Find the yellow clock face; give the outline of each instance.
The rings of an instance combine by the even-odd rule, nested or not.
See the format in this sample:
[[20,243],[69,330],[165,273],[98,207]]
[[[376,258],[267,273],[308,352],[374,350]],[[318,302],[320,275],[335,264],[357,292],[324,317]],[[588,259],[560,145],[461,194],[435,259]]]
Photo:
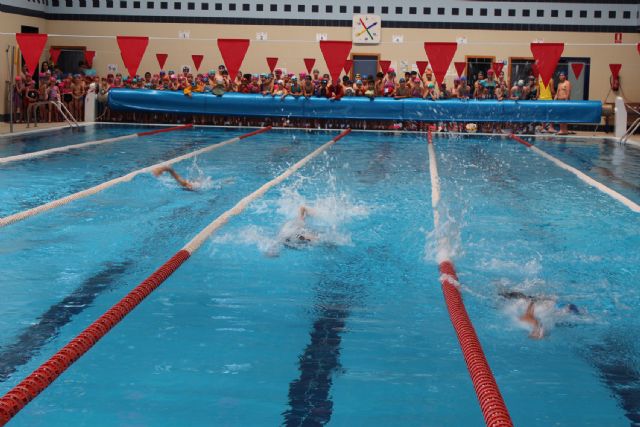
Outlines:
[[381,18],[377,15],[353,15],[352,36],[352,40],[354,43],[367,44],[375,44],[380,43],[381,25]]

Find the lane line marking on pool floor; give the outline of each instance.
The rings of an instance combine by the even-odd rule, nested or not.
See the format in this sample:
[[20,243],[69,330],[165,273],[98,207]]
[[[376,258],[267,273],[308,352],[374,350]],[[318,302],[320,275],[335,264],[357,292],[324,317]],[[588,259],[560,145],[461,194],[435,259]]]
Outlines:
[[325,151],[349,133],[351,129],[346,129],[337,136],[321,146],[287,169],[281,174],[239,201],[236,205],[219,216],[160,267],[73,339],[3,396],[0,400],[0,426],[4,426],[22,409],[50,385],[68,368],[91,348],[152,292],[156,289],[174,272],[202,245],[207,238],[226,223],[232,217],[239,214],[253,201],[263,196],[268,190],[282,182],[317,156]]
[[160,133],[189,129],[193,127],[192,123],[185,125],[150,131],[141,132],[110,138],[100,140],[90,141],[82,143],[53,148],[27,153],[18,155],[3,157],[0,158],[0,164],[5,164],[18,161],[28,160],[45,156],[56,153],[65,152],[76,149],[80,149],[129,139],[153,135]]
[[592,178],[583,172],[574,167],[569,165],[552,155],[544,151],[518,136],[514,134],[510,134],[509,137],[544,158],[552,162],[561,168],[572,173],[582,181],[591,186],[608,195],[626,206],[634,212],[640,213],[640,205],[634,202],[623,195]]
[[29,209],[1,218],[0,219],[0,228],[67,204],[73,201],[81,199],[100,192],[111,187],[124,182],[128,182],[138,175],[149,172],[159,167],[166,166],[218,149],[254,135],[270,130],[270,126],[218,143],[214,144],[174,158],[137,170],[89,188]]
[[513,426],[512,421],[472,323],[468,315],[459,288],[459,280],[454,265],[447,252],[448,240],[440,227],[438,210],[441,196],[440,181],[437,166],[437,159],[430,129],[427,134],[429,162],[432,190],[432,202],[438,257],[441,284],[450,319],[456,333],[463,356],[475,390],[486,425],[491,427],[504,426]]

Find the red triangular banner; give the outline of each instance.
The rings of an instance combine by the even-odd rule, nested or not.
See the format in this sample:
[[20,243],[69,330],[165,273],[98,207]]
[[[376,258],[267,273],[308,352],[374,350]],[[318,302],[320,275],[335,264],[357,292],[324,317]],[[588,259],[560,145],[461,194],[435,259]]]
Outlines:
[[502,70],[503,70],[504,64],[505,63],[499,62],[494,62],[493,64],[492,62],[492,67],[491,67],[494,71],[496,75],[499,75]]
[[449,67],[457,49],[457,42],[424,42],[424,48],[431,65],[434,74],[438,83],[442,83],[443,82]]
[[390,69],[391,61],[389,60],[379,60],[379,64],[381,69],[384,74],[387,74],[389,67]]
[[531,43],[530,47],[537,64],[538,64],[538,70],[543,83],[548,85],[556,69],[558,63],[564,48],[564,43]]
[[273,73],[276,66],[279,58],[275,57],[267,57],[266,60],[271,73]]
[[149,41],[148,37],[122,36],[117,36],[117,42],[120,49],[122,60],[129,73],[130,77],[135,76],[147,47]]
[[576,79],[579,79],[580,76],[584,66],[584,63],[572,63],[571,66]]
[[316,59],[314,58],[304,58],[305,67],[306,67],[308,73],[311,74],[312,72],[313,67],[315,64]]
[[428,61],[416,61],[416,65],[420,76],[424,75],[424,74],[429,63]]
[[164,66],[168,57],[168,54],[164,53],[157,53],[156,56],[159,66],[161,70],[164,69]]
[[342,70],[348,57],[352,47],[352,41],[330,41],[322,40],[320,43],[320,48],[328,68],[330,74],[333,81],[338,81]]
[[350,72],[353,65],[353,60],[351,60],[347,59],[349,60],[345,60],[344,70],[347,75]]
[[466,62],[454,62],[454,65],[458,75],[458,77],[461,77],[463,74],[467,65]]
[[637,49],[639,54],[640,54],[640,41],[637,45]]
[[192,54],[192,59],[197,72],[199,69],[203,60],[204,55],[198,54]]
[[96,52],[94,51],[86,50],[84,54],[85,61],[90,69],[93,65],[93,60],[95,56]]
[[61,53],[61,49],[54,48],[50,48],[49,53],[50,58],[53,63],[57,65],[58,59]]
[[619,74],[622,64],[609,64],[610,69],[612,74],[613,79],[617,79],[619,78]]
[[48,37],[47,34],[19,33],[16,33],[15,37],[26,65],[30,73],[34,73],[38,65],[39,60],[45,45]]
[[250,44],[250,39],[218,39],[217,44],[230,77],[234,79],[241,66]]

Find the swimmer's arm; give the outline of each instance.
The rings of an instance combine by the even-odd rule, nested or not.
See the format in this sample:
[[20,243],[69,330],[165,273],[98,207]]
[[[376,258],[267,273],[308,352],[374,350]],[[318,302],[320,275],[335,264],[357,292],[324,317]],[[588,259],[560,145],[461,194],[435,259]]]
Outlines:
[[544,337],[544,331],[540,322],[535,316],[534,309],[535,311],[535,303],[531,300],[524,315],[520,317],[520,320],[532,326],[532,329],[529,337],[533,339],[540,339]]
[[178,174],[172,168],[168,166],[162,166],[153,170],[153,175],[158,176],[164,172],[170,173],[175,180],[183,187],[189,190],[193,190],[193,186],[192,183],[184,179]]

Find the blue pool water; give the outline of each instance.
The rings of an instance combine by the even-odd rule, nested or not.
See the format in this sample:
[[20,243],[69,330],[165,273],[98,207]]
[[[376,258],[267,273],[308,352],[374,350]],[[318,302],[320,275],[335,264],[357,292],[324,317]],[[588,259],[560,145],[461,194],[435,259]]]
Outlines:
[[[485,425],[443,301],[435,257],[428,160],[424,134],[352,133],[230,221],[154,293],[10,423],[16,426],[298,425],[369,426],[478,426]],[[435,137],[448,233],[467,308],[516,426],[629,426],[640,422],[639,326],[640,230],[638,215],[510,139]],[[170,178],[143,175],[101,193],[0,229],[0,291],[0,393],[6,392],[152,272],[219,214],[336,134],[274,130],[175,165],[178,172],[203,184],[199,192],[182,191]],[[139,168],[242,134],[248,130],[201,129],[163,134],[0,167],[0,198],[3,217]],[[640,203],[640,157],[637,149],[594,140],[538,141],[536,145]],[[565,315],[548,304],[538,312],[549,336],[533,341],[517,319],[525,307],[498,295],[507,289],[578,305],[583,315]],[[314,210],[308,224],[319,240],[298,250],[282,246],[277,235],[303,203]],[[113,126],[104,131],[128,133],[132,128]],[[96,128],[93,139],[107,138]]]

